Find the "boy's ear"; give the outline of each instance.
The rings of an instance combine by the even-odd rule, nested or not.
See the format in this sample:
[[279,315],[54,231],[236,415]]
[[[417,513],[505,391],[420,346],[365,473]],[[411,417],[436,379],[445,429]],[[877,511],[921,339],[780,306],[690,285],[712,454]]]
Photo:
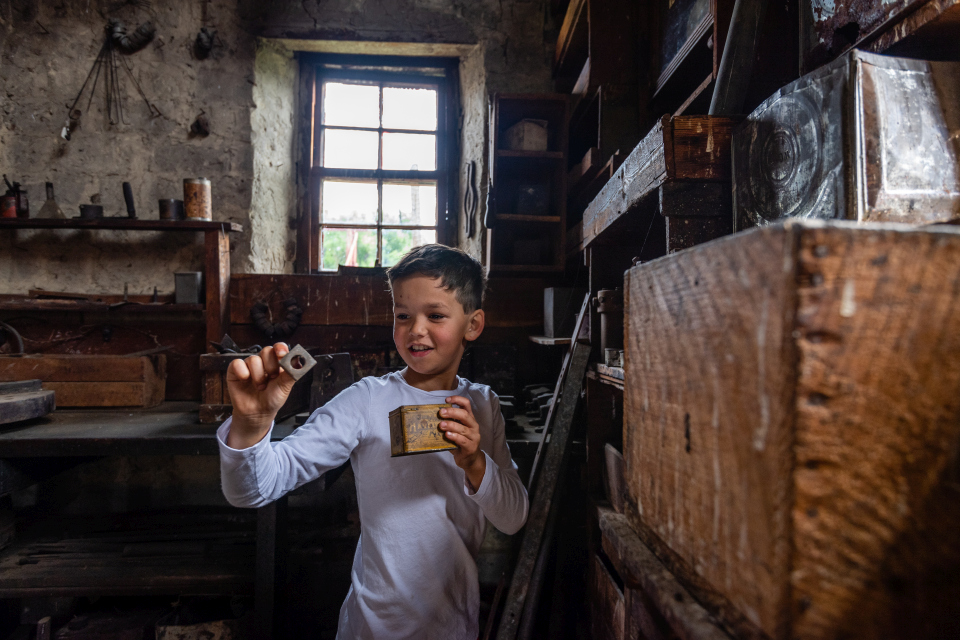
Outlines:
[[464,336],[465,340],[470,341],[476,340],[481,334],[485,325],[485,317],[483,309],[479,309],[470,314],[468,321],[467,330]]

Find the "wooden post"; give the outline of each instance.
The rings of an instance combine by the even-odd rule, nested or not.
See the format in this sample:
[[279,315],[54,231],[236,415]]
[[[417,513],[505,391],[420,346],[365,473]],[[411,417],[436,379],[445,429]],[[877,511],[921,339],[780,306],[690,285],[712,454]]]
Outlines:
[[254,640],[270,640],[284,637],[281,621],[285,619],[282,610],[284,599],[282,595],[286,577],[285,566],[286,559],[285,548],[287,498],[286,496],[257,510],[257,520]]
[[220,228],[205,231],[206,326],[207,330],[206,335],[207,341],[219,341],[229,325],[230,244],[228,235],[225,229]]

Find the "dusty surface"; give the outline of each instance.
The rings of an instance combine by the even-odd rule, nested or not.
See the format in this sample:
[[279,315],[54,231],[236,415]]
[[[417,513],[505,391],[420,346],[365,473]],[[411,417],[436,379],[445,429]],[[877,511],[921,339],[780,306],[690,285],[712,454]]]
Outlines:
[[[549,91],[551,43],[546,42],[544,3],[516,0],[465,2],[405,0],[314,2],[254,2],[153,0],[149,5],[101,0],[73,3],[56,0],[0,0],[0,169],[26,186],[34,214],[44,204],[43,182],[53,181],[61,208],[70,216],[99,193],[107,215],[125,215],[120,183],[131,181],[140,217],[157,219],[157,198],[182,197],[182,179],[203,176],[213,181],[214,218],[242,223],[245,231],[232,237],[233,272],[275,273],[291,271],[296,245],[289,218],[295,215],[297,61],[294,53],[269,40],[277,38],[355,40],[472,45],[461,61],[461,182],[465,161],[476,160],[480,205],[477,217],[482,222],[486,182],[485,149],[488,94],[497,91]],[[30,289],[117,294],[128,284],[130,294],[173,291],[173,272],[202,268],[202,238],[158,233],[21,231],[0,233],[0,278],[3,293],[24,293]],[[59,136],[68,110],[98,54],[109,15],[124,20],[129,32],[148,19],[156,26],[156,38],[145,49],[126,58],[145,94],[162,115],[152,118],[129,76],[119,70],[127,124],[109,124],[102,77],[88,110],[89,87],[81,103],[81,125],[67,142]],[[193,53],[193,41],[202,26],[217,30],[217,43],[210,57],[200,61]],[[190,137],[190,126],[201,112],[210,120],[210,136]],[[482,226],[471,240],[464,237],[460,219],[460,242],[475,255],[480,255]]]

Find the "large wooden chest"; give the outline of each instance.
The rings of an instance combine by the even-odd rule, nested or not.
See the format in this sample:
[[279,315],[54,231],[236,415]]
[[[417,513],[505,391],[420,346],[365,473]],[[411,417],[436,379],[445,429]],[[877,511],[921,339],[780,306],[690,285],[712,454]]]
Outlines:
[[631,269],[626,273],[626,374],[624,448],[627,494],[625,512],[637,532],[737,636],[782,638],[960,638],[960,229],[813,221],[796,221],[747,231]]

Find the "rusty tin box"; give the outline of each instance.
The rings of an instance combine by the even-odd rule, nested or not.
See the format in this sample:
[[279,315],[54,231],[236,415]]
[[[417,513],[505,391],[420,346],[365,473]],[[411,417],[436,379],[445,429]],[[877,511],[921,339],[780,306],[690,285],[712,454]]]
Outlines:
[[735,226],[736,230],[769,223],[788,217],[926,223],[943,221],[960,216],[960,62],[932,62],[883,56],[854,50],[830,64],[786,86],[765,101],[734,132],[732,141]]
[[441,420],[439,414],[440,409],[453,407],[451,404],[437,404],[433,405],[402,405],[389,413],[389,420],[391,436],[391,457],[455,449],[456,445],[446,440],[439,426]]

